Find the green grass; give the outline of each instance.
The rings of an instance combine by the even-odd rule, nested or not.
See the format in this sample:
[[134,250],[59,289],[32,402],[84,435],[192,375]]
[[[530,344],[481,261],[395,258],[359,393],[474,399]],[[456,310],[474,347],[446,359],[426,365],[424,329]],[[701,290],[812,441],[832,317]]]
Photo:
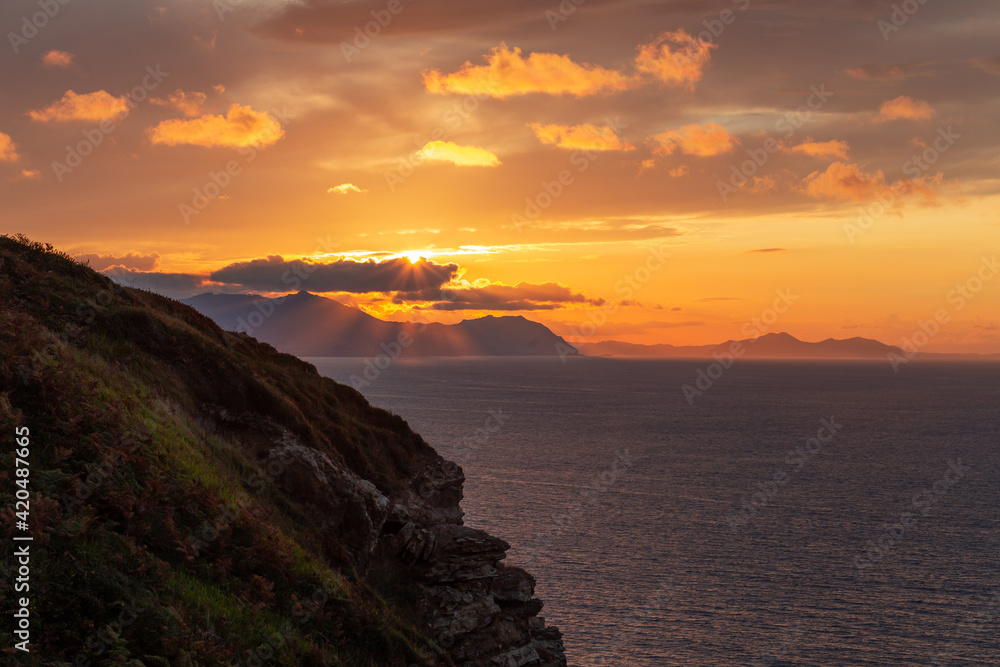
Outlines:
[[[32,612],[38,620],[30,654],[14,653],[9,632],[0,641],[1,658],[27,665],[73,663],[82,653],[96,665],[218,665],[239,661],[271,640],[271,664],[389,666],[450,664],[423,636],[413,594],[394,576],[360,577],[261,469],[262,455],[273,442],[273,429],[285,430],[393,495],[406,486],[411,475],[438,456],[398,417],[372,407],[357,392],[318,375],[313,367],[244,336],[226,332],[190,308],[148,292],[122,288],[50,247],[20,238],[0,237],[0,427],[5,435],[21,425],[31,429]],[[14,505],[13,453],[0,449],[0,513]],[[246,418],[229,425],[214,419],[221,411]],[[0,538],[9,550],[12,521],[4,520]],[[130,605],[140,610],[129,624],[117,623]],[[319,591],[323,604],[309,604]]]

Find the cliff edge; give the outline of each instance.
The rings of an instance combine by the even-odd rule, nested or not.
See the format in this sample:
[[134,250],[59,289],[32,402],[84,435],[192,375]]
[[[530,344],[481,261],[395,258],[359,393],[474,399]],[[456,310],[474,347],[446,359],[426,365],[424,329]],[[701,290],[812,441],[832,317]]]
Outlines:
[[[319,375],[313,366],[245,335],[225,331],[190,307],[148,292],[124,288],[49,247],[20,237],[0,237],[0,422],[5,434],[29,433],[30,509],[26,534],[31,534],[30,653],[18,651],[8,633],[0,652],[21,664],[183,667],[198,665],[565,666],[560,631],[545,624],[530,573],[504,565],[506,542],[462,524],[462,470],[441,457],[398,416],[370,406],[359,392]],[[7,446],[0,454],[0,511],[4,512],[2,576],[8,586],[15,576],[10,548],[15,530],[15,451]]]

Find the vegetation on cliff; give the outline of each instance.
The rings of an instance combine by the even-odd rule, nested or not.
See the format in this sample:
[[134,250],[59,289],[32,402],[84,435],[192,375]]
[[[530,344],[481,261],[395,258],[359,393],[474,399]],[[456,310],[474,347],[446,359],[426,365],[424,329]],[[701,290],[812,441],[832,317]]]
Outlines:
[[125,288],[55,250],[21,237],[0,237],[0,429],[6,443],[0,454],[0,501],[5,589],[12,580],[11,537],[14,530],[14,433],[21,426],[30,430],[30,532],[33,537],[30,590],[32,627],[31,654],[15,651],[6,632],[0,651],[22,664],[169,665],[281,664],[286,665],[447,665],[451,659],[427,638],[413,593],[392,565],[359,562],[370,550],[359,548],[361,530],[340,515],[334,530],[318,525],[307,501],[297,497],[274,447],[323,453],[321,464],[375,484],[371,498],[403,496],[421,470],[441,459],[401,418],[370,406],[357,391],[320,376],[312,366],[246,336],[224,331],[193,309],[152,293]]

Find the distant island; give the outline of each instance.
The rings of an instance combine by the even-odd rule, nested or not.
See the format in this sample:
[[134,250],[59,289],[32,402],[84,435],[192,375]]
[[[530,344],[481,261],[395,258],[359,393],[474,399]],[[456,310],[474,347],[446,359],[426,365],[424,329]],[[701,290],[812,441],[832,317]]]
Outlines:
[[[755,339],[730,340],[723,343],[695,346],[677,346],[666,344],[646,345],[610,340],[593,343],[580,343],[575,345],[581,354],[592,356],[634,357],[651,358],[708,358],[719,356],[733,355],[735,350],[740,350],[733,356],[755,359],[842,359],[887,359],[891,355],[908,358],[914,356],[897,346],[888,345],[876,340],[860,337],[845,339],[828,339],[818,342],[805,342],[787,333],[768,333]],[[920,352],[919,357],[923,359],[992,359],[1000,357],[1000,355],[950,354]]]
[[[569,342],[544,325],[521,316],[485,316],[452,324],[388,321],[377,318],[359,309],[316,294],[301,292],[274,298],[256,294],[201,294],[181,301],[213,320],[223,330],[243,332],[282,351],[301,357],[436,357],[593,356],[647,358],[709,358],[728,355],[750,359],[795,359],[810,360],[888,359],[891,355],[909,358],[914,356],[899,348],[870,338],[828,339],[817,342],[803,341],[787,333],[771,333],[755,338],[702,345],[640,344],[611,340],[589,343]],[[944,354],[919,352],[920,359],[998,359],[1000,355]]]
[[243,332],[282,351],[302,357],[372,357],[385,354],[391,357],[477,356],[577,356],[576,349],[543,325],[520,316],[488,316],[463,321],[456,324],[396,322],[383,320],[331,299],[303,291],[282,297],[269,298],[253,294],[201,294],[182,301],[210,318],[225,330]]

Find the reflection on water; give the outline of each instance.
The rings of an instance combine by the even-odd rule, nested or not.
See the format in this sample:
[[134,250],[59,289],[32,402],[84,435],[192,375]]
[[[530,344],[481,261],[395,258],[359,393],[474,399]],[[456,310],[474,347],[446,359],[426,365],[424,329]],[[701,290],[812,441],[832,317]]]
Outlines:
[[[527,565],[539,580],[537,594],[546,601],[545,617],[563,629],[571,664],[588,667],[600,665],[977,665],[1000,664],[1000,364],[946,363],[911,364],[896,375],[887,364],[742,362],[731,369],[690,407],[680,390],[702,364],[696,361],[450,359],[395,363],[364,391],[372,402],[400,414],[446,457],[461,461],[466,471],[466,520],[511,542],[510,561]],[[344,382],[364,364],[360,359],[312,359],[323,373]],[[822,419],[841,425],[821,432]]]

